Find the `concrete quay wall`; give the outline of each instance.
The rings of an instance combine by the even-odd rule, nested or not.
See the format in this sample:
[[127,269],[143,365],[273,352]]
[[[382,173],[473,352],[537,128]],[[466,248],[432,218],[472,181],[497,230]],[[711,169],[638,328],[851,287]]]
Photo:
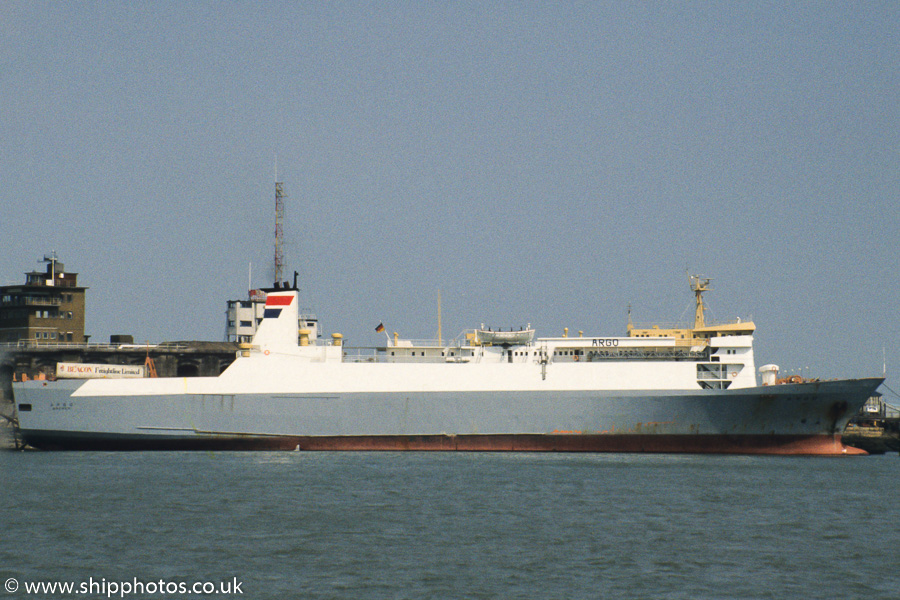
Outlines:
[[217,376],[234,361],[238,347],[237,343],[187,341],[147,345],[83,344],[19,344],[0,345],[0,448],[12,448],[15,443],[11,425],[14,418],[12,385],[13,377],[20,380],[24,374],[30,379],[46,378],[51,379],[55,378],[57,362],[126,365],[144,365],[148,357],[152,359],[158,377],[186,377]]

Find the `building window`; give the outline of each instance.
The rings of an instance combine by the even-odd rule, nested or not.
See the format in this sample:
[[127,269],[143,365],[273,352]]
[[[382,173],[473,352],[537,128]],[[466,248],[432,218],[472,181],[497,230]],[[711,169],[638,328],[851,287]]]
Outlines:
[[252,327],[253,323],[251,322],[253,321],[243,320],[240,322],[240,326],[243,327]]

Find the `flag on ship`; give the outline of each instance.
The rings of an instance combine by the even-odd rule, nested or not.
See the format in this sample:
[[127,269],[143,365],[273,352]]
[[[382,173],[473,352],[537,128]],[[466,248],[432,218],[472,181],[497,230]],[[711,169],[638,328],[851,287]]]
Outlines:
[[375,329],[376,332],[380,332],[379,333],[384,331],[384,327],[383,323],[379,323],[379,324]]

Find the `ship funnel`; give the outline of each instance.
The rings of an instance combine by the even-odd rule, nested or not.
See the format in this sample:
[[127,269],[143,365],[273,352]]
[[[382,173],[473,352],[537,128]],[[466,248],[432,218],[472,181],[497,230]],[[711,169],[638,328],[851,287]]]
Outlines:
[[762,375],[762,385],[775,385],[777,377],[779,368],[778,365],[770,364],[760,366],[759,371]]
[[260,350],[264,352],[280,348],[293,348],[298,346],[297,330],[299,314],[298,306],[299,302],[297,290],[276,289],[267,293],[263,319],[253,339],[253,345],[258,346]]

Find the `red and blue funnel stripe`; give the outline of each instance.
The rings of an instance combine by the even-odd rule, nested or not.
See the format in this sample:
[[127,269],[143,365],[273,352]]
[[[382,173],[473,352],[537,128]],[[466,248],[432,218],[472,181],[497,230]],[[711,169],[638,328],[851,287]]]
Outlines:
[[283,307],[288,306],[292,303],[294,296],[292,295],[269,295],[266,300],[265,308],[263,317],[267,319],[270,318],[276,318],[280,316]]

